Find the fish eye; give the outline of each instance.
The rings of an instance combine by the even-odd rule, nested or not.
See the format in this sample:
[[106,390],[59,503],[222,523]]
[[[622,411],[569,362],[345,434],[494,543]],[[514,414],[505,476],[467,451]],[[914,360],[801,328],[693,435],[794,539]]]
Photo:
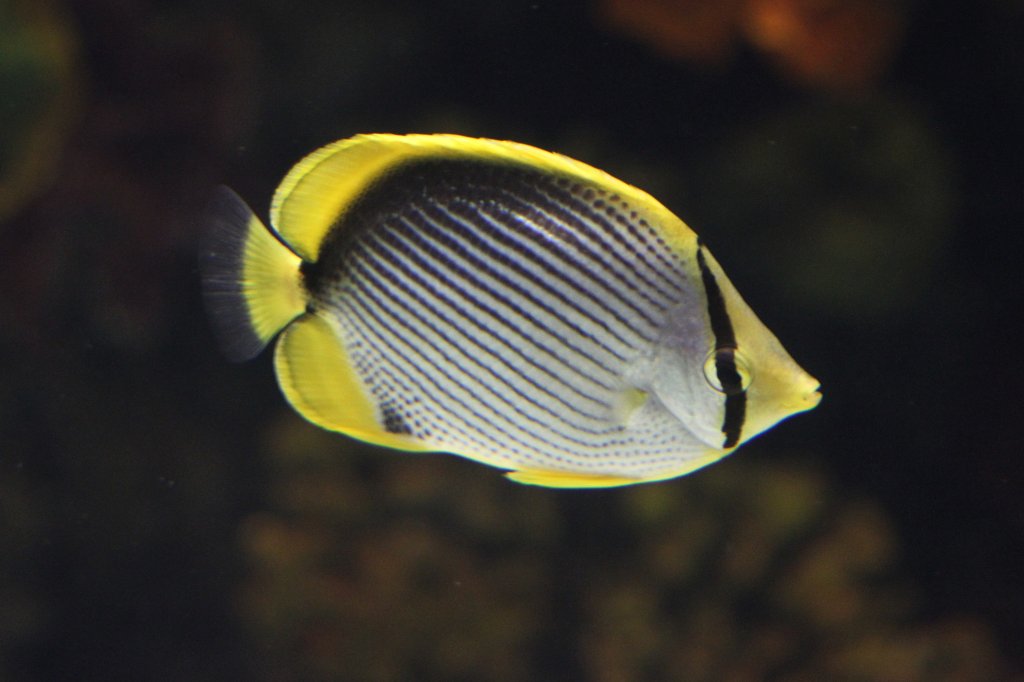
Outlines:
[[745,392],[751,383],[752,377],[747,361],[741,353],[736,349],[728,347],[723,347],[714,350],[708,355],[703,368],[705,378],[709,385],[717,391],[727,395],[734,395]]

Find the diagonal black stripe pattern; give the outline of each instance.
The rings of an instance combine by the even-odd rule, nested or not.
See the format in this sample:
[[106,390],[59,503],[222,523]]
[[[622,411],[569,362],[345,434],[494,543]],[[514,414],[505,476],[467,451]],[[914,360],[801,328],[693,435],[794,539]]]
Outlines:
[[395,167],[382,175],[339,217],[322,244],[317,263],[304,267],[305,282],[317,308],[340,320],[347,349],[386,423],[385,428],[419,437],[431,430],[432,441],[474,452],[502,452],[519,462],[578,467],[582,461],[611,458],[653,468],[673,459],[678,436],[655,430],[638,440],[615,417],[629,365],[658,340],[667,312],[700,291],[682,258],[620,198],[598,188],[524,167],[460,159],[432,159]]

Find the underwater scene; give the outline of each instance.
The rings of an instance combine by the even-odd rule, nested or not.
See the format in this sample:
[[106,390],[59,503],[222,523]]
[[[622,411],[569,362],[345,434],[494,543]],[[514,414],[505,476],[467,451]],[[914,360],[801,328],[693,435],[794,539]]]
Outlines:
[[67,680],[439,681],[948,682],[1024,681],[1024,355],[1017,347],[1024,303],[1023,4],[1017,0],[296,0],[0,0],[0,682]]

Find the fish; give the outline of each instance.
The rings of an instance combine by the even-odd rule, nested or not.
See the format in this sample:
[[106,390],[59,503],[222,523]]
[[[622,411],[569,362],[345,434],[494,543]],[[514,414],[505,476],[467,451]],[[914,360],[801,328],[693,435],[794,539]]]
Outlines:
[[230,361],[251,360],[275,339],[274,369],[283,396],[302,417],[321,427],[369,443],[411,453],[446,452],[501,469],[513,482],[557,488],[602,488],[673,479],[717,461],[753,437],[794,414],[814,408],[821,398],[820,383],[801,368],[746,304],[695,231],[649,194],[581,161],[521,143],[448,134],[375,134],[346,138],[312,152],[290,170],[275,191],[269,211],[270,230],[230,188],[217,188],[199,254],[203,292],[215,335]]

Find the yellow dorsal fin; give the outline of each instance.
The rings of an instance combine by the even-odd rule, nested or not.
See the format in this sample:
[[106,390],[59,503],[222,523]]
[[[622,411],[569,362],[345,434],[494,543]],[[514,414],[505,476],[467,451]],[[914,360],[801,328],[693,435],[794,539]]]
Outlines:
[[286,398],[301,415],[311,422],[326,429],[339,432],[367,442],[407,451],[420,451],[430,449],[413,438],[385,431],[379,422],[376,408],[355,372],[339,339],[325,320],[313,314],[308,314],[293,322],[282,334],[275,348],[275,366],[279,384]]
[[[317,260],[320,244],[330,228],[369,185],[398,164],[420,158],[474,158],[502,163],[517,163],[595,183],[672,225],[682,223],[650,195],[589,165],[561,155],[516,142],[473,138],[450,134],[368,134],[345,139],[316,150],[291,169],[276,191],[271,208],[271,223],[286,243],[308,262]],[[679,236],[689,240],[693,233],[684,227]]]
[[506,477],[515,482],[523,484],[557,488],[600,488],[630,485],[645,482],[640,479],[601,475],[542,470],[519,470],[506,473]]

